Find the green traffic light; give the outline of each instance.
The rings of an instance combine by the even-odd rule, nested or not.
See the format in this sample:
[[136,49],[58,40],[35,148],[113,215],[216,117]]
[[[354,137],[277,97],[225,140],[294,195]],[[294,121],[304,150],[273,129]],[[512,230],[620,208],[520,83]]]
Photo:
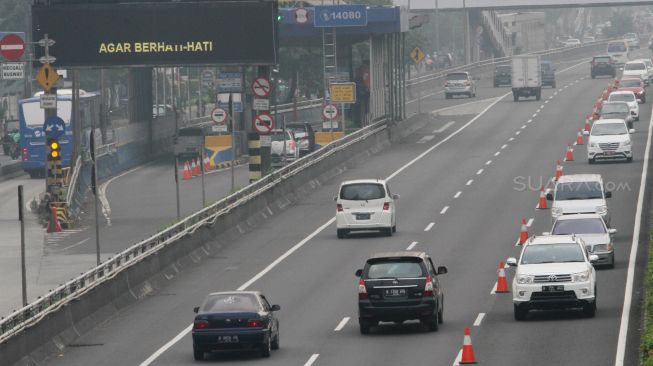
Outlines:
[[283,20],[284,18],[284,16],[280,14],[278,15],[277,16],[277,21],[279,21],[279,22]]

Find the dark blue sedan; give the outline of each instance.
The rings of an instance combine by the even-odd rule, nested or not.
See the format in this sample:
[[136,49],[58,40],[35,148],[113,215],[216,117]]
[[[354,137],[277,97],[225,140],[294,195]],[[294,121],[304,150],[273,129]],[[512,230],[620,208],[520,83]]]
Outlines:
[[194,309],[196,313],[192,331],[194,360],[203,360],[206,352],[236,350],[251,350],[260,352],[262,357],[269,357],[272,349],[279,349],[279,323],[273,312],[280,310],[279,305],[270,305],[264,295],[255,291],[214,292],[208,295],[201,306]]

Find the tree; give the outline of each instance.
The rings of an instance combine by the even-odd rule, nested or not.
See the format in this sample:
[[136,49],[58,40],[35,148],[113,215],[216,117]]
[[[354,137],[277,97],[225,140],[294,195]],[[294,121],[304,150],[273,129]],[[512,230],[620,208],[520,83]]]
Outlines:
[[621,36],[626,33],[633,32],[634,30],[634,24],[633,19],[631,15],[624,12],[615,12],[610,19],[611,26],[604,29],[604,33],[608,38]]

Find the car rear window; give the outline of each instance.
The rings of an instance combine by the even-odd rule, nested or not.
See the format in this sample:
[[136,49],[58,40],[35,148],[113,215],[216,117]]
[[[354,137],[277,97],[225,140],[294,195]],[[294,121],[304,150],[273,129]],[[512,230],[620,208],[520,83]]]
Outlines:
[[610,43],[607,48],[608,52],[626,52],[627,50],[627,48],[625,44],[620,42],[618,43]]
[[381,199],[385,197],[385,190],[382,184],[372,183],[358,183],[352,184],[343,185],[340,192],[340,198],[346,200],[368,200]]
[[635,79],[622,79],[620,82],[621,87],[641,87],[641,80]]
[[251,294],[217,294],[208,296],[201,308],[201,312],[259,312],[260,307],[255,295]]
[[389,258],[385,259],[377,260],[368,263],[366,278],[369,279],[394,278],[407,278],[424,277],[425,274],[421,264],[421,259],[417,258]]
[[629,108],[627,104],[623,103],[619,102],[621,103],[607,103],[603,104],[601,112],[601,115],[612,114],[617,113],[615,114],[627,113],[629,112]]
[[603,194],[600,183],[588,181],[589,182],[570,182],[557,184],[555,188],[555,200],[571,200],[594,199],[598,199],[603,198]]
[[584,234],[604,234],[606,231],[601,219],[597,218],[589,218],[583,219],[560,220],[555,223],[552,234],[557,235]]
[[646,68],[646,67],[644,63],[627,63],[625,66],[625,70],[645,70]]
[[595,57],[593,60],[594,62],[599,63],[609,63],[611,58],[609,57]]
[[624,93],[614,94],[614,93],[609,96],[608,100],[610,101],[614,101],[631,102],[635,101],[635,97],[634,94]]
[[464,73],[451,73],[453,74],[448,74],[446,78],[448,79],[446,80],[468,80],[468,75]]

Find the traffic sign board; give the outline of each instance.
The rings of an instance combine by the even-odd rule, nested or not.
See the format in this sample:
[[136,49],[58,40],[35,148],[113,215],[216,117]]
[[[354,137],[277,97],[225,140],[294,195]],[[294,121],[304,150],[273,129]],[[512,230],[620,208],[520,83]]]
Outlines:
[[367,5],[329,5],[327,6],[315,6],[314,26],[316,27],[365,26],[367,25]]
[[273,118],[270,114],[266,113],[261,113],[254,118],[252,126],[254,130],[260,134],[268,134],[273,129],[275,124]]
[[43,128],[45,133],[47,137],[52,138],[58,138],[65,133],[65,122],[60,117],[56,116],[49,116],[45,121]]
[[238,92],[243,92],[242,77],[242,73],[238,72],[220,72],[218,75],[218,93]]
[[252,90],[254,94],[255,95],[259,97],[267,97],[270,95],[271,89],[270,81],[267,78],[263,77],[258,77],[253,81],[252,86]]
[[253,109],[256,110],[266,110],[266,111],[270,109],[269,107],[270,107],[269,99],[258,98],[254,98],[253,101]]
[[59,75],[56,71],[50,64],[46,63],[39,70],[35,78],[43,88],[47,92],[54,86],[59,79]]
[[2,79],[7,80],[24,79],[24,63],[18,62],[9,62],[2,64]]
[[212,70],[203,70],[201,76],[202,85],[206,87],[207,88],[211,88],[214,86],[215,82],[215,76]]
[[328,104],[323,107],[322,113],[324,117],[328,120],[332,120],[337,118],[338,114],[338,110],[337,107],[331,104]]
[[43,109],[56,109],[57,107],[57,95],[55,94],[47,94],[45,93],[40,96],[40,108]]
[[419,47],[415,47],[410,53],[410,56],[413,61],[417,64],[418,64],[425,59],[425,54]]
[[304,8],[299,8],[295,10],[295,19],[298,24],[304,24],[308,22],[308,10]]
[[332,83],[329,88],[330,96],[330,101],[334,103],[356,103],[356,83]]
[[223,109],[218,107],[219,108],[214,108],[211,113],[211,117],[214,122],[219,124],[223,124],[226,120],[228,116],[227,112]]
[[23,39],[19,35],[15,34],[6,34],[0,41],[0,54],[7,59],[11,61],[16,61],[20,59],[23,55],[25,51],[25,43]]

